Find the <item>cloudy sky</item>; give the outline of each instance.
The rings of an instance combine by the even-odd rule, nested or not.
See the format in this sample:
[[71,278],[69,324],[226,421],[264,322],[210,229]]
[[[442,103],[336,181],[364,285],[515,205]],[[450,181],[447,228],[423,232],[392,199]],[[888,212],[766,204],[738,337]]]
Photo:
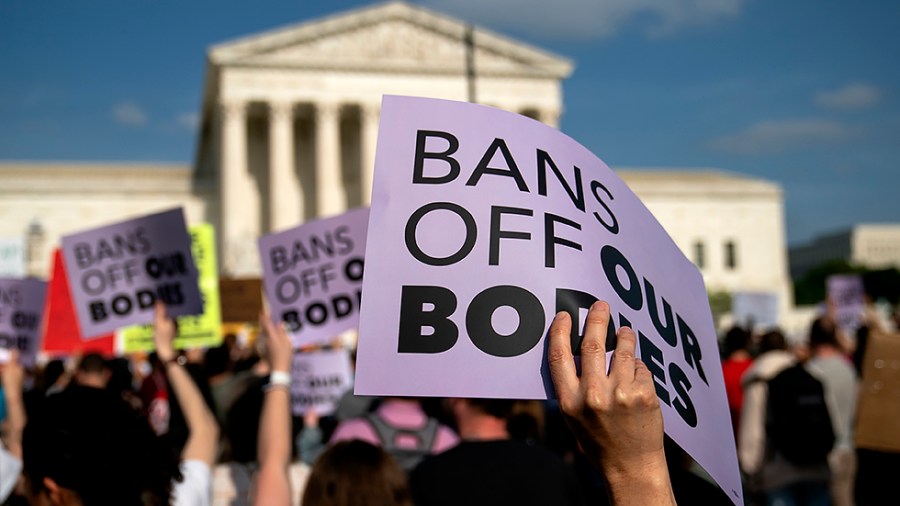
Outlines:
[[[564,87],[566,108],[561,128],[614,167],[718,168],[777,181],[785,190],[788,239],[793,244],[861,222],[900,222],[900,2],[893,0],[422,0],[417,2],[573,59],[577,68]],[[207,47],[215,43],[367,4],[360,1],[241,0],[82,0],[58,1],[0,0],[0,160],[110,160],[191,162]]]

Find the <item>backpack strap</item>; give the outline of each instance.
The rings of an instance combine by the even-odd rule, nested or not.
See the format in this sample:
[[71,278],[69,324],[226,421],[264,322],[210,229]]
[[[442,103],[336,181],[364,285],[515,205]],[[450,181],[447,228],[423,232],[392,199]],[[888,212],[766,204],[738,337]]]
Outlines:
[[428,418],[425,425],[420,428],[400,428],[392,425],[375,413],[368,413],[365,418],[369,421],[381,442],[384,449],[389,451],[397,448],[395,443],[398,436],[404,435],[414,437],[418,442],[417,449],[425,451],[427,454],[432,449],[438,432],[439,424],[436,419]]

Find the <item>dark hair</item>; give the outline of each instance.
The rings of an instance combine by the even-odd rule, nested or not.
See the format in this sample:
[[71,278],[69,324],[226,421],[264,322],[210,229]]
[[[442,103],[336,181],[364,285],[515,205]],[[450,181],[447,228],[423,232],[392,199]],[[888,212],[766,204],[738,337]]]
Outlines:
[[749,348],[751,336],[749,332],[741,327],[735,326],[728,330],[724,337],[723,346],[723,356],[727,357],[737,351],[746,350]]
[[787,344],[784,335],[779,330],[773,330],[768,332],[767,332],[761,336],[759,346],[759,353],[761,354],[775,350],[787,350]]
[[77,370],[78,372],[89,373],[101,373],[109,369],[106,359],[98,353],[90,353],[83,356],[79,363]]
[[813,348],[824,345],[840,346],[837,338],[835,325],[828,319],[821,317],[813,321],[810,328],[809,339],[809,346]]
[[37,407],[23,434],[24,469],[30,485],[29,492],[35,494],[42,492],[44,478],[50,478],[59,485],[76,492],[84,504],[118,504],[123,505],[168,504],[172,478],[179,476],[177,457],[155,435],[146,420],[119,398],[103,390],[74,386],[61,393],[48,397]]
[[363,506],[367,505],[388,506],[413,506],[406,475],[394,459],[381,448],[360,440],[340,441],[329,447],[315,462],[304,492],[302,503],[319,506]]
[[223,345],[213,348],[207,350],[204,355],[204,369],[207,377],[210,377],[227,372],[231,368],[230,351],[224,344]]

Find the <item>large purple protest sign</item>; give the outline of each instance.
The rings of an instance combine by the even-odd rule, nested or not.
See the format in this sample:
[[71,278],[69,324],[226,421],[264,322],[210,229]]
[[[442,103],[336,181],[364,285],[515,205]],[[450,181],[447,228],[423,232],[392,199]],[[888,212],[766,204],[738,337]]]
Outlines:
[[352,374],[349,353],[344,349],[338,349],[295,354],[292,369],[292,407],[294,415],[301,416],[311,410],[322,416],[330,415],[336,410],[341,396],[352,388]]
[[15,349],[19,351],[20,363],[28,367],[33,367],[38,348],[46,296],[47,282],[34,279],[0,278],[0,363],[6,362],[9,357],[9,350]]
[[342,332],[358,326],[369,208],[359,208],[335,217],[311,221],[295,228],[261,237],[258,242],[264,277],[264,289],[274,318],[284,322],[291,335],[295,347],[327,341]]
[[124,326],[152,322],[156,299],[165,302],[170,316],[196,315],[203,312],[203,303],[198,284],[198,272],[191,253],[191,240],[186,227],[183,210],[179,208],[130,220],[62,237],[62,249],[80,329],[85,338],[95,337]]
[[611,303],[613,326],[631,326],[638,334],[639,353],[653,375],[668,434],[710,473],[736,504],[741,502],[741,485],[712,317],[703,278],[632,191],[595,155],[557,130],[522,116],[475,104],[387,95],[383,100],[376,159],[361,315],[355,392],[360,395],[439,396],[543,399],[554,396],[546,365],[545,337],[554,314],[563,309],[573,315],[573,349],[579,349],[586,309],[598,298]]
[[857,274],[830,275],[826,281],[827,298],[834,311],[834,317],[838,325],[847,335],[854,336],[856,331],[862,324],[865,300],[865,291],[862,277]]

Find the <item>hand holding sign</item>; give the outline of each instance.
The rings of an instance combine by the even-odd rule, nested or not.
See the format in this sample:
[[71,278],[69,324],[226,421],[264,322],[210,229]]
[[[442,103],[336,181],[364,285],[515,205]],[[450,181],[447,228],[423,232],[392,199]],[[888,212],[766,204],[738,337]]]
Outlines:
[[582,374],[578,379],[570,342],[571,320],[567,312],[559,312],[551,325],[549,336],[548,360],[553,382],[561,408],[570,426],[587,455],[597,468],[602,470],[608,481],[612,502],[624,504],[633,500],[645,504],[675,504],[669,479],[663,447],[663,420],[651,373],[643,362],[635,359],[636,335],[630,328],[622,327],[618,332],[616,349],[607,375],[605,346],[610,315],[609,305],[601,301],[592,305],[588,314],[581,350]]
[[168,317],[165,304],[158,300],[155,307],[154,340],[157,354],[160,360],[165,363],[175,358],[175,353],[173,343],[175,337],[176,331],[174,320]]
[[274,324],[269,314],[264,313],[260,315],[260,324],[265,330],[265,344],[269,363],[272,371],[290,372],[292,360],[293,352],[292,342],[285,329],[283,324]]

